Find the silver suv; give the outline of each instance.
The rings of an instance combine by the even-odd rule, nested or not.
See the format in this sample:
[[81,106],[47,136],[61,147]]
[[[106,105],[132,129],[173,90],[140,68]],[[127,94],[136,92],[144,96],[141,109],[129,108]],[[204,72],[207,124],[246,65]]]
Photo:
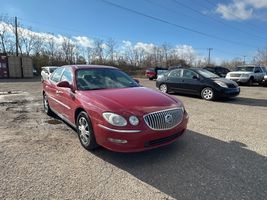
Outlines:
[[266,68],[260,66],[252,65],[244,65],[236,68],[236,70],[231,72],[227,73],[226,78],[237,82],[238,83],[245,83],[251,86],[254,82],[261,83],[265,75],[267,74],[266,69]]

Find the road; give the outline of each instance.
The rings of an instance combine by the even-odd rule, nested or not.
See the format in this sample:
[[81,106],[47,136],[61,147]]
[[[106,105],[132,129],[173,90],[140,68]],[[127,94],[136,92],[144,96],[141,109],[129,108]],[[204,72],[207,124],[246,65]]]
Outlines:
[[[190,117],[187,133],[176,142],[169,146],[145,152],[126,154],[112,152],[102,148],[89,152],[82,148],[74,130],[58,119],[48,117],[44,114],[42,106],[41,85],[39,81],[18,81],[0,82],[0,181],[0,199],[206,199],[258,199],[266,199],[267,193],[267,126],[267,88],[257,87],[242,87],[240,96],[226,101],[209,102],[195,97],[172,94],[183,101]],[[155,81],[140,79],[142,85],[155,89]]]

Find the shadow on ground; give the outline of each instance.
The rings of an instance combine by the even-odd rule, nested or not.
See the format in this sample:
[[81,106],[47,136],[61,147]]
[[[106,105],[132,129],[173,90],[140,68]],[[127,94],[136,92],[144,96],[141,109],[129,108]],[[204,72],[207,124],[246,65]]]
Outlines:
[[267,99],[257,99],[253,98],[239,97],[234,97],[236,98],[231,98],[220,100],[217,102],[224,103],[240,105],[252,106],[263,107],[267,107]]
[[267,158],[247,149],[245,144],[234,141],[226,142],[215,139],[193,131],[189,131],[184,135],[178,141],[171,145],[157,149],[145,152],[126,154],[113,152],[100,148],[94,152],[95,155],[112,164],[124,170],[146,183],[171,196],[178,199],[236,199],[266,199],[267,193]]

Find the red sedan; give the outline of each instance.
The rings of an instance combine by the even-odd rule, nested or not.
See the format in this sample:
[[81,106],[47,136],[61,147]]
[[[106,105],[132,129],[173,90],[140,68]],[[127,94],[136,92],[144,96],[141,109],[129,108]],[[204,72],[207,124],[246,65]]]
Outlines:
[[188,115],[184,108],[183,104],[175,98],[163,93],[141,86],[134,80],[126,74],[117,68],[106,66],[88,65],[90,66],[64,66],[59,68],[53,73],[49,79],[43,82],[43,100],[45,112],[49,115],[55,113],[69,124],[76,128],[82,146],[88,150],[92,150],[99,145],[111,150],[121,152],[132,152],[141,151],[169,144],[176,140],[186,130],[188,119]]

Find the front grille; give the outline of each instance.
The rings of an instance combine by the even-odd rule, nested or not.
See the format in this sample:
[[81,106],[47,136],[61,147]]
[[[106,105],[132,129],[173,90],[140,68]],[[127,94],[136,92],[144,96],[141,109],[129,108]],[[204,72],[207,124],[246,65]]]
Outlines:
[[145,142],[144,146],[147,147],[149,147],[159,145],[170,142],[171,141],[175,139],[180,136],[183,132],[182,130],[181,132],[173,134],[173,135],[166,137],[154,140],[152,140]]
[[242,75],[240,74],[230,74],[230,77],[240,77]]
[[144,116],[144,119],[149,128],[150,128],[153,130],[167,130],[173,128],[179,124],[180,124],[183,118],[184,111],[182,108],[178,108],[176,109],[172,109],[159,111],[151,113],[148,114]]

